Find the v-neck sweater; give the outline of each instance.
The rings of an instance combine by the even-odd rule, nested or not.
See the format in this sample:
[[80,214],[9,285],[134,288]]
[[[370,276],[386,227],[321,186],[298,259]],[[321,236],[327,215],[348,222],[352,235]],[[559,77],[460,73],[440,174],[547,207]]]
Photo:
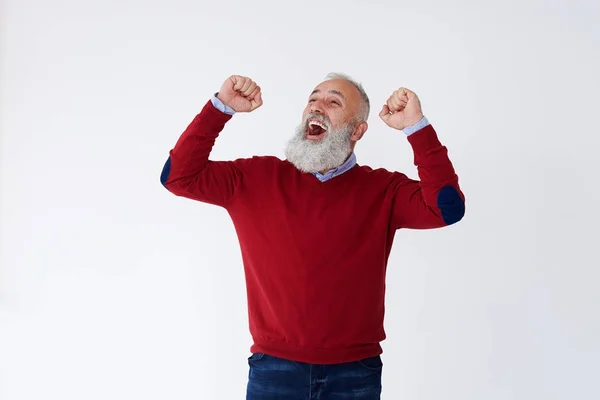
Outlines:
[[[224,208],[229,213],[238,237],[246,281],[249,327],[253,342],[250,350],[300,362],[329,364],[353,361],[381,354],[381,342],[387,337],[384,329],[386,268],[397,229],[433,229],[451,225],[462,219],[465,211],[465,200],[446,148],[440,142],[432,124],[406,137],[412,148],[420,180],[414,180],[399,172],[356,164],[343,174],[322,182],[312,174],[300,172],[291,162],[272,156],[257,156],[225,161],[210,160],[210,154],[216,139],[232,116],[223,113],[208,102],[181,135],[171,151],[161,174],[161,182],[172,194]],[[203,268],[211,267],[199,261]]]

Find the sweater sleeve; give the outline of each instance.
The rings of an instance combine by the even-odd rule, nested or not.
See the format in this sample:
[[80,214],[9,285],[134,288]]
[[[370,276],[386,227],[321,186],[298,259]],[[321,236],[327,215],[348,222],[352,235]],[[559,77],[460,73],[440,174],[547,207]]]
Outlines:
[[454,224],[463,218],[465,211],[465,198],[459,186],[458,177],[448,156],[447,148],[441,144],[432,125],[428,125],[423,128],[411,134],[407,138],[414,152],[414,163],[417,168],[420,180],[413,180],[402,174],[397,174],[394,187],[393,216],[393,222],[397,229],[401,228],[416,229],[428,229],[439,228]]
[[160,178],[162,185],[173,194],[187,198],[211,204],[225,207],[242,183],[242,170],[241,166],[246,160],[241,159],[233,161],[213,161],[208,159],[216,139],[232,115],[220,112],[210,100],[195,117],[180,136],[164,165]]

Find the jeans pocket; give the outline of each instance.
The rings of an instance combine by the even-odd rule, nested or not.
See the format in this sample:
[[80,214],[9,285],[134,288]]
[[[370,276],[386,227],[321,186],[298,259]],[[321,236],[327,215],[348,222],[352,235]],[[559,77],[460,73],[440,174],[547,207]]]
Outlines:
[[371,357],[359,360],[358,363],[360,365],[364,368],[368,369],[370,371],[378,371],[382,370],[383,366],[383,363],[381,358],[378,354],[378,356]]

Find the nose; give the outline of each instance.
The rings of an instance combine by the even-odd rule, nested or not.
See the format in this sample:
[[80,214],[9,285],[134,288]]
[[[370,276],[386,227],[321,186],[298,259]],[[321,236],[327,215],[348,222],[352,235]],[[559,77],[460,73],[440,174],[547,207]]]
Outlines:
[[322,110],[319,104],[321,104],[320,103],[316,101],[314,102],[313,102],[310,108],[311,113],[316,113],[321,114],[322,112]]

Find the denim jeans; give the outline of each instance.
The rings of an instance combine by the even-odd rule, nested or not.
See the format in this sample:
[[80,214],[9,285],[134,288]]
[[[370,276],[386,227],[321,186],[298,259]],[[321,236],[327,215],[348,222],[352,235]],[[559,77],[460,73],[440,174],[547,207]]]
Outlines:
[[246,400],[344,400],[348,399],[361,400],[380,400],[382,388],[381,381],[383,365],[380,355],[352,362],[336,364],[313,364],[291,361],[262,353],[254,353],[248,358],[249,370]]

